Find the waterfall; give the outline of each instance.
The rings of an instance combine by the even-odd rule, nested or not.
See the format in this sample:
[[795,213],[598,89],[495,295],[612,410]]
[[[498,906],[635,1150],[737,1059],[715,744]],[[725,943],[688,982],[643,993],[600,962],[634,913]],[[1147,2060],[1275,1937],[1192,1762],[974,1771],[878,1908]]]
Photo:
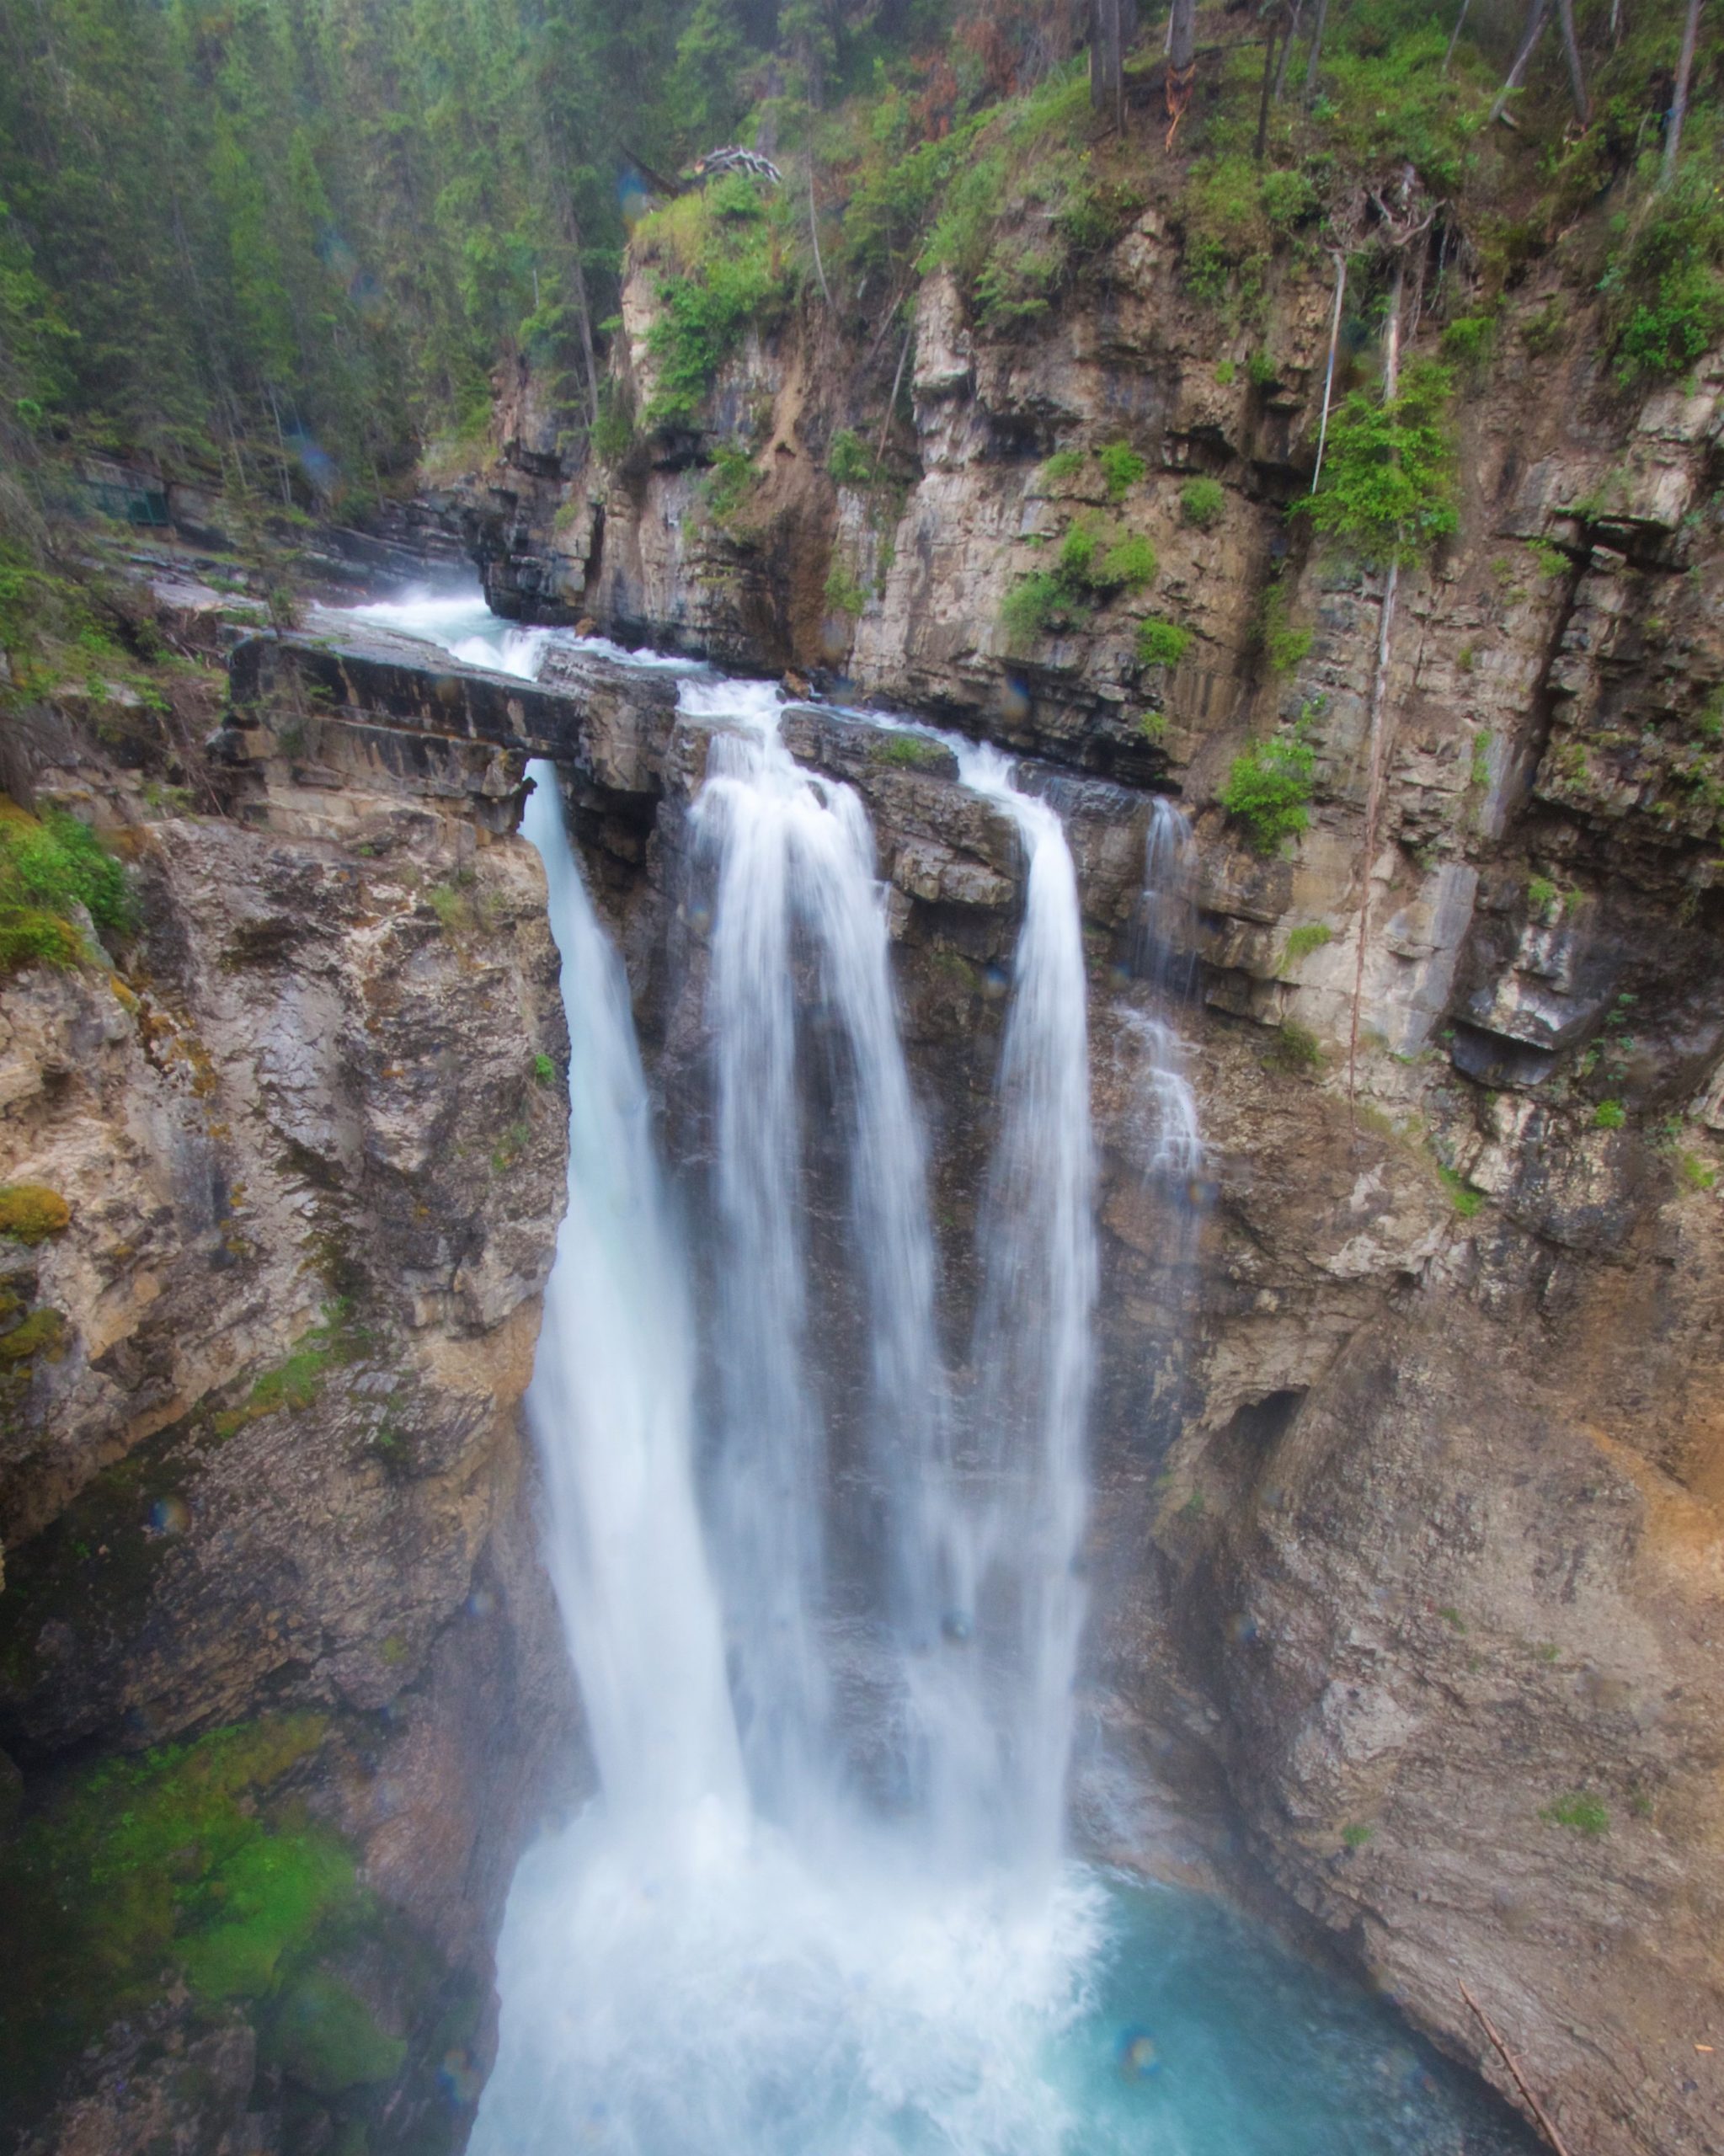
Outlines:
[[[695,815],[698,840],[716,872],[707,1007],[716,1071],[721,1321],[718,1344],[723,1401],[715,1516],[748,1755],[756,1794],[777,1816],[830,1795],[836,1751],[830,1726],[831,1685],[823,1634],[831,1617],[823,1544],[826,1478],[807,1334],[797,1019],[798,960],[805,949],[813,991],[843,1047],[853,1244],[865,1278],[874,1473],[884,1489],[913,1487],[939,1427],[942,1383],[933,1328],[933,1257],[919,1127],[900,1043],[889,965],[886,920],[865,812],[850,788],[803,772],[777,739],[777,693],[763,684],[689,683],[681,692],[685,711],[718,725]],[[906,1559],[900,1540],[887,1593],[902,1579]]]
[[[551,785],[535,796],[527,831],[545,857],[572,1040],[569,1194],[528,1408],[550,1496],[549,1555],[592,1732],[602,1791],[593,1808],[522,1860],[499,1946],[500,2046],[472,2144],[480,2156],[559,2156],[576,2139],[637,2156],[865,2156],[935,2146],[977,2156],[1058,2156],[1067,2143],[1068,2100],[1038,2060],[1078,2009],[1100,1922],[1095,1886],[1057,1865],[1081,1596],[1073,1566],[1083,1515],[1083,1427],[1093,1273],[1081,948],[1075,874],[1056,818],[989,768],[980,781],[1020,823],[1030,883],[1001,1065],[1000,1152],[983,1231],[992,1241],[972,1359],[985,1373],[958,1441],[934,1337],[934,1262],[922,1148],[891,988],[885,910],[865,813],[850,789],[801,771],[777,739],[777,695],[759,684],[685,683],[684,712],[711,730],[707,780],[695,805],[697,869],[712,881],[706,1007],[713,1088],[717,1427],[707,1445],[706,1571],[690,1429],[691,1329],[684,1267],[659,1193],[623,979],[580,887]],[[848,1251],[864,1290],[873,1471],[896,1505],[877,1628],[895,1657],[918,1757],[901,1806],[886,1815],[846,1777],[836,1721],[817,1345],[809,1339],[803,1053],[811,1009],[842,1065],[833,1114],[849,1181]],[[937,1609],[946,1684],[918,1685]]]
[[1188,819],[1177,804],[1158,795],[1151,798],[1145,841],[1145,875],[1133,932],[1132,971],[1150,990],[1150,1007],[1122,1014],[1142,1054],[1140,1092],[1147,1129],[1145,1171],[1175,1194],[1188,1192],[1201,1171],[1204,1155],[1196,1099],[1187,1075],[1188,1051],[1176,1022],[1195,990],[1197,963],[1196,851]]
[[[547,1486],[547,1548],[601,1786],[588,1807],[522,1857],[498,1946],[499,2047],[469,2145],[480,2156],[1438,2156],[1457,2147],[1524,2156],[1430,2079],[1380,2009],[1329,1987],[1197,1897],[1128,1886],[1060,1855],[1078,1636],[1094,1267],[1083,945],[1074,864],[1054,809],[1019,790],[999,755],[958,743],[964,779],[1016,823],[1027,874],[997,1084],[998,1127],[979,1229],[982,1283],[966,1367],[948,1386],[935,1348],[935,1270],[921,1141],[894,1007],[884,915],[863,808],[850,789],[798,770],[779,741],[775,691],[708,680],[683,682],[683,711],[710,736],[707,782],[697,803],[698,873],[711,886],[705,1006],[713,1095],[710,1319],[697,1322],[693,1255],[661,1189],[626,983],[571,856],[553,774],[539,766],[524,828],[544,860],[570,1037],[569,1185],[527,1409]],[[830,1361],[808,1287],[814,1155],[840,1165],[846,1217],[819,1255],[852,1273],[870,1469],[888,1513],[870,1612],[879,1661],[896,1672],[907,1771],[884,1803],[841,1763],[855,1738],[829,1549]],[[1188,830],[1171,803],[1152,811],[1132,974],[1117,1011],[1136,1062],[1145,1173],[1188,1224],[1201,1149],[1177,1026],[1195,950]],[[476,596],[366,609],[372,618],[523,675],[564,632],[515,632],[488,621]]]
[[[798,768],[779,740],[776,691],[705,677],[680,686],[686,721],[708,734],[707,778],[695,806],[712,1101],[711,1206],[691,1246],[662,1193],[625,979],[580,883],[552,774],[539,766],[524,828],[544,859],[570,1036],[569,1187],[527,1408],[548,1497],[546,1545],[600,1784],[591,1804],[520,1860],[498,1947],[499,2046],[469,2146],[479,2156],[1242,2156],[1272,2145],[1292,2156],[1526,2155],[1409,2056],[1399,2026],[1193,1897],[1127,1885],[1061,1854],[1083,1584],[1094,1244],[1084,955],[1076,878],[1059,820],[995,751],[953,740],[963,779],[1017,825],[1027,878],[996,1087],[997,1128],[978,1230],[981,1285],[966,1364],[948,1381],[936,1347],[936,1273],[921,1133],[897,1023],[871,831],[855,792]],[[1182,1299],[1193,1277],[1203,1152],[1179,1026],[1195,975],[1195,883],[1189,828],[1173,803],[1152,803],[1129,981],[1110,1004],[1146,1185],[1164,1219],[1168,1353],[1145,1374],[1146,1414],[1177,1417]],[[478,664],[529,677],[567,632],[509,629],[460,593],[354,611]],[[841,1581],[827,1540],[839,1406],[863,1433],[882,1531],[873,1571]],[[854,1648],[859,1614],[898,1721],[857,1728]],[[835,1306],[861,1341],[835,1365],[813,1272],[846,1275]],[[900,1745],[902,1774],[857,1774],[860,1753]],[[716,1290],[697,1319],[696,1255]],[[865,1401],[833,1399],[838,1367]]]
[[650,1105],[636,1048],[626,977],[597,921],[573,857],[553,767],[536,763],[522,829],[543,860],[570,1033],[568,1202],[558,1236],[526,1412],[543,1466],[552,1528],[546,1547],[609,1815],[641,1833],[707,1800],[737,1807],[743,1781],[722,1653],[716,1597],[708,1574],[691,1477],[693,1378],[685,1290],[652,1150]]
[[937,1831],[947,1854],[983,1852],[1031,1886],[1049,1877],[1062,1850],[1074,1684],[1085,1604],[1078,1563],[1087,1506],[1086,1429],[1096,1280],[1084,955],[1075,870],[1057,814],[1014,786],[1008,761],[995,750],[958,744],[963,781],[1011,815],[1025,851],[1027,883],[997,1086],[1001,1121],[978,1233],[984,1274],[970,1350],[971,1390],[958,1456],[930,1485],[943,1601],[941,1650],[916,1688],[930,1742]]

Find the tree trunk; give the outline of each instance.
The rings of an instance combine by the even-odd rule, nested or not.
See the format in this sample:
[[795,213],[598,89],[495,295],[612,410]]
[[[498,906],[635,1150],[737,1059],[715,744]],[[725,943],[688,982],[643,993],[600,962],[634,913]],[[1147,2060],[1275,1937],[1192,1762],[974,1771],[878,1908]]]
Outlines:
[[1293,0],[1286,19],[1284,40],[1273,83],[1273,96],[1275,102],[1279,103],[1284,96],[1291,54],[1300,22],[1303,0]]
[[1316,492],[1320,479],[1332,403],[1333,385],[1338,349],[1338,339],[1347,278],[1347,259],[1345,253],[1337,249],[1333,253],[1337,275],[1320,425],[1320,433],[1311,488],[1312,494]]
[[585,411],[589,430],[596,424],[598,414],[598,373],[590,307],[584,272],[582,238],[571,198],[559,179],[555,192],[556,209],[565,241],[584,379]]
[[[1396,555],[1387,569],[1380,608],[1378,640],[1369,702],[1368,780],[1362,867],[1359,923],[1349,1033],[1348,1088],[1350,1104],[1356,1096],[1356,1066],[1370,905],[1371,885],[1386,766],[1386,703],[1399,576],[1399,534]],[[1384,380],[1384,403],[1391,404],[1398,394],[1402,312],[1406,277],[1406,245],[1396,248],[1388,303]]]
[[1313,26],[1310,50],[1308,57],[1304,92],[1306,104],[1313,102],[1316,93],[1329,0],[1318,0],[1317,12]]
[[1590,124],[1589,99],[1576,33],[1572,0],[1557,0],[1557,9],[1572,93],[1577,115],[1583,130]]
[[1684,120],[1688,104],[1696,42],[1700,0],[1689,0],[1675,85],[1668,123],[1659,184],[1660,190],[1667,189],[1674,181]]
[[1195,0],[1172,0],[1168,35],[1167,60],[1165,83],[1166,106],[1169,122],[1164,140],[1164,148],[1170,151],[1180,123],[1188,108],[1195,75]]
[[1172,0],[1168,60],[1170,67],[1182,74],[1193,65],[1195,47],[1195,0]]
[[825,272],[819,238],[817,210],[814,189],[814,161],[811,149],[808,157],[808,202],[811,242],[819,284],[829,312],[833,305]]
[[1094,110],[1111,112],[1119,130],[1124,129],[1124,54],[1127,36],[1129,0],[1091,0],[1091,43],[1090,71],[1091,102]]
[[1259,112],[1254,147],[1254,161],[1261,165],[1265,153],[1269,110],[1273,82],[1277,24],[1273,17],[1267,26],[1264,61],[1261,85]]
[[1446,78],[1469,11],[1470,0],[1461,0],[1454,30],[1445,53],[1441,75]]
[[1494,124],[1503,114],[1513,93],[1519,88],[1528,64],[1548,21],[1548,0],[1530,0],[1526,27],[1521,44],[1510,70],[1488,116],[1487,125]]

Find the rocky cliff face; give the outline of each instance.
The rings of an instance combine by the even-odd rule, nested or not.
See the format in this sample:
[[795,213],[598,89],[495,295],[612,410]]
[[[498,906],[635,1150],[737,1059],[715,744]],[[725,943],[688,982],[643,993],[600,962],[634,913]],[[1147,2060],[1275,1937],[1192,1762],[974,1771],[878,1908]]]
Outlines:
[[[488,510],[492,585],[514,610],[600,624],[763,670],[791,663],[1022,748],[1071,809],[1092,947],[1096,1107],[1108,1161],[1095,1706],[1113,1737],[1237,1825],[1257,1876],[1493,2079],[1507,2079],[1458,1996],[1464,1979],[1508,2033],[1564,2131],[1597,2151],[1717,2150],[1716,1870],[1723,1710],[1715,1654],[1720,1578],[1719,1233],[1718,699],[1724,677],[1716,512],[1724,362],[1680,388],[1629,401],[1602,374],[1584,323],[1559,354],[1540,332],[1552,297],[1535,276],[1504,304],[1492,361],[1460,398],[1460,528],[1400,590],[1373,857],[1364,859],[1380,587],[1283,514],[1308,483],[1331,295],[1316,276],[1289,272],[1250,339],[1190,301],[1167,216],[1152,205],[1066,306],[1008,341],[978,328],[948,280],[924,283],[914,340],[915,471],[900,494],[836,486],[825,466],[846,394],[819,317],[748,347],[717,382],[702,434],[638,440],[623,462],[574,481],[502,472]],[[1011,849],[927,771],[892,767],[838,718],[810,712],[798,751],[863,783],[890,883],[910,1038],[932,1122],[953,1252],[962,1248],[1016,875]],[[1213,1171],[1183,1365],[1168,1360],[1169,1315],[1187,1296],[1135,1141],[1144,1112],[1119,959],[1141,865],[1147,787],[1182,795],[1198,835],[1202,1007],[1186,1015]],[[585,787],[586,824],[670,1086],[687,1030],[665,984],[690,768],[670,755],[643,796]],[[1150,591],[1100,601],[1083,630],[1012,642],[1001,603],[1073,515],[1126,520],[1158,558]],[[1254,853],[1217,797],[1245,743],[1300,713],[1315,763],[1310,827],[1280,853]],[[643,264],[627,289],[620,392],[650,402],[654,278]],[[714,514],[700,467],[718,439],[753,447],[755,489],[741,512]],[[1135,632],[1151,610],[1193,632],[1175,664],[1146,664]],[[1144,463],[1113,495],[1095,450],[1123,441]],[[1219,483],[1194,515],[1190,478]]]
[[[0,1496],[9,1556],[0,1610],[0,1734],[30,1806],[5,1867],[16,1913],[5,2108],[43,2149],[283,2149],[459,2144],[487,2053],[489,1942],[522,1832],[573,1737],[563,1657],[535,1557],[529,1479],[516,1426],[562,1199],[564,1031],[537,855],[512,832],[522,759],[376,744],[291,696],[264,708],[246,760],[190,804],[151,800],[93,754],[38,780],[109,827],[130,862],[143,926],[121,969],[25,972],[8,983],[0,1021],[0,1176],[63,1200],[65,1225],[7,1257],[8,1291],[29,1314],[6,1337]],[[59,2110],[42,2122],[59,2076],[88,2046]]]

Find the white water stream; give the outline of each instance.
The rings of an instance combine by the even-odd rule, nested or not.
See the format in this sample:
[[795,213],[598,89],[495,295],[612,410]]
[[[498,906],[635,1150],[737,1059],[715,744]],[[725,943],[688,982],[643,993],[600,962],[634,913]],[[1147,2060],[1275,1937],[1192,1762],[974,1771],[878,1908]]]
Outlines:
[[[1066,1854],[1065,1817],[1080,1635],[1096,1258],[1084,957],[1076,875],[1058,814],[1018,788],[997,751],[963,747],[962,776],[1017,824],[1027,879],[997,1087],[995,1145],[979,1230],[981,1287],[966,1372],[948,1375],[937,1351],[937,1271],[920,1120],[903,1054],[867,814],[850,789],[799,768],[778,739],[777,691],[699,675],[681,685],[684,713],[712,731],[697,847],[713,890],[705,985],[713,1129],[710,1325],[696,1323],[691,1264],[664,1198],[625,979],[582,884],[551,769],[538,766],[524,830],[544,858],[571,1041],[568,1194],[527,1408],[548,1492],[547,1550],[600,1781],[592,1804],[521,1860],[498,1951],[500,2046],[471,2141],[478,2156],[1383,2156],[1463,2148],[1422,2068],[1361,2004],[1311,2008],[1309,1984],[1192,1899],[1122,1886]],[[809,1028],[814,1012],[835,1082],[820,1139],[844,1161],[848,1209],[838,1239],[864,1315],[867,1441],[890,1518],[871,1622],[904,1758],[891,1802],[867,1795],[843,1720],[820,1352],[809,1313]],[[474,618],[471,602],[364,610],[477,662],[531,675],[547,636]],[[1195,1113],[1168,1021],[1145,1015],[1164,1095],[1158,1155],[1170,1175],[1198,1159]],[[1367,2065],[1401,2093],[1359,2093]],[[1274,1988],[1282,2027],[1253,2028]]]

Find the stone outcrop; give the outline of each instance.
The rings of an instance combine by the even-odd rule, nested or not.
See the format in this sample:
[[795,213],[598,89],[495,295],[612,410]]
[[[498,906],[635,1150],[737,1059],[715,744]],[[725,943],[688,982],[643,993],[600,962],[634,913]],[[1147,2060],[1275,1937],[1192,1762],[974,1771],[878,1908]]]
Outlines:
[[[52,1336],[0,1371],[0,1507],[9,1555],[0,1613],[0,1737],[30,1800],[7,1892],[30,1892],[57,1848],[122,1882],[126,1858],[75,1842],[81,1774],[142,1774],[137,1807],[185,1802],[227,1745],[264,1760],[237,1795],[277,1853],[306,1832],[334,1838],[304,1924],[283,1935],[275,1982],[184,1983],[110,2029],[100,1998],[43,2035],[33,2073],[93,2047],[33,2147],[67,2152],[168,2146],[256,2152],[310,2148],[366,2126],[373,2148],[458,2144],[488,2044],[488,1947],[520,1840],[578,1755],[566,1668],[536,1551],[531,1476],[516,1424],[562,1199],[565,1035],[538,856],[512,832],[522,790],[520,754],[389,738],[261,699],[241,758],[210,766],[227,814],[147,799],[91,756],[38,781],[108,824],[129,862],[143,924],[121,967],[18,974],[0,1006],[0,1179],[56,1193],[67,1224],[6,1259],[9,1292],[53,1318]],[[124,1991],[131,1939],[123,1886],[88,1886],[99,1906],[67,1923]],[[222,1895],[221,1842],[189,1828],[169,1876]],[[377,1944],[344,1944],[339,1883],[350,1871]],[[306,2015],[370,2032],[356,2049],[308,2049]],[[15,1942],[12,1981],[29,1995],[31,1951],[51,1952],[60,1919]],[[11,2081],[13,2124],[34,2122]]]

